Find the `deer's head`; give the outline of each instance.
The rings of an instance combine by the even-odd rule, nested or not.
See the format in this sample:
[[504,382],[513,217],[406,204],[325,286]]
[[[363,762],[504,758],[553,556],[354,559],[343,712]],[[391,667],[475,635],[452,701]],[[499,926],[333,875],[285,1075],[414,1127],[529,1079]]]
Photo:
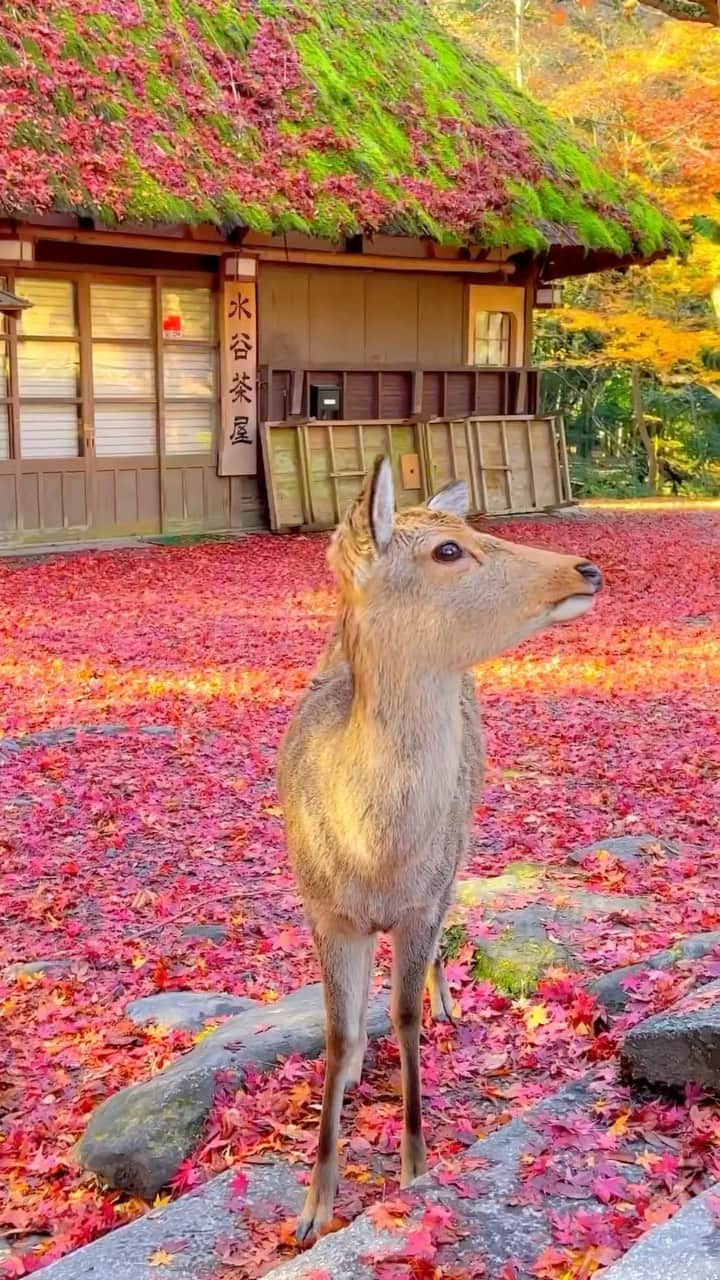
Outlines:
[[465,482],[453,482],[429,500],[428,505],[396,513],[392,468],[387,460],[379,457],[364,488],[333,537],[328,558],[340,588],[343,612],[356,638],[411,652],[413,662],[459,672],[502,652],[546,627],[575,619],[587,613],[603,583],[600,571],[583,557],[555,553],[506,541],[477,531],[467,522],[468,494]]

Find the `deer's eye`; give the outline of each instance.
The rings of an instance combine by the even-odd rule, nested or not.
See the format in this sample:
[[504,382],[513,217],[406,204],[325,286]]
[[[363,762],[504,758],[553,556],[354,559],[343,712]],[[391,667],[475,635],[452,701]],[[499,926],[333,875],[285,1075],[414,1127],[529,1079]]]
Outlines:
[[447,541],[436,546],[432,553],[434,559],[440,563],[451,563],[460,559],[464,554],[462,548],[455,542],[451,541]]

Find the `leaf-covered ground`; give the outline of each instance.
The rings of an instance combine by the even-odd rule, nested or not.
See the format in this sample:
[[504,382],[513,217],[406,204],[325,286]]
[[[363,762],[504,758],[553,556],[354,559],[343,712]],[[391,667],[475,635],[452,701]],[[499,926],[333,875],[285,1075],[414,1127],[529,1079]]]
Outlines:
[[[322,537],[241,541],[0,563],[0,734],[14,740],[51,730],[79,729],[70,741],[32,741],[16,751],[0,750],[0,968],[20,960],[73,957],[73,974],[0,980],[0,1232],[13,1247],[0,1274],[22,1275],[143,1210],[143,1205],[100,1190],[72,1161],[72,1147],[92,1109],[110,1092],[157,1069],[192,1043],[189,1034],[136,1028],[122,1016],[129,999],[167,988],[218,989],[271,1001],[318,973],[285,860],[273,775],[277,744],[334,613]],[[623,1027],[676,998],[696,971],[717,977],[719,958],[638,981],[628,1012],[612,1031],[597,1034],[584,984],[591,975],[633,961],[687,934],[720,927],[720,512],[598,513],[585,520],[514,523],[498,530],[515,539],[586,553],[606,571],[607,589],[589,618],[540,638],[477,672],[488,734],[489,778],[475,824],[470,871],[490,875],[510,861],[535,860],[562,867],[568,850],[604,836],[645,831],[680,842],[679,855],[657,854],[632,871],[610,861],[590,875],[589,888],[652,896],[640,927],[585,920],[572,940],[587,972],[551,974],[534,996],[511,1000],[472,980],[466,951],[449,968],[465,1020],[458,1029],[428,1028],[423,1048],[427,1130],[432,1152],[452,1164],[471,1142],[546,1093],[592,1068],[599,1073],[598,1110],[591,1132],[571,1118],[566,1133],[548,1135],[548,1157],[526,1173],[530,1196],[570,1184],[593,1192],[596,1208],[556,1224],[554,1245],[532,1274],[554,1280],[588,1276],[720,1171],[720,1111],[707,1099],[634,1101],[616,1079],[617,1045]],[[203,1144],[178,1177],[176,1192],[247,1156],[285,1150],[309,1163],[316,1135],[322,1064],[290,1060],[219,1100]],[[347,1106],[341,1218],[397,1187],[399,1122],[397,1053],[388,1039],[370,1052],[366,1080]],[[258,1224],[243,1266],[250,1276],[289,1247],[290,1224]],[[203,921],[226,925],[225,942],[183,937],[184,927]],[[627,1179],[603,1171],[607,1152],[626,1152]],[[410,1275],[445,1275],[427,1258]],[[106,738],[88,731],[115,724],[128,730]],[[379,950],[378,983],[386,977],[386,950]]]

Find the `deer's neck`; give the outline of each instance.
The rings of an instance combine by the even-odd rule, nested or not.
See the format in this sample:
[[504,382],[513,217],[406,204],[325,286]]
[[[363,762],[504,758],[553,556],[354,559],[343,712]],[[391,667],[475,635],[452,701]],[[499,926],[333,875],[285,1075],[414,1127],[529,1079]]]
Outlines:
[[461,675],[432,669],[423,662],[413,662],[410,645],[398,645],[397,640],[374,630],[351,646],[348,655],[353,677],[353,702],[349,728],[356,747],[368,764],[374,763],[378,771],[388,777],[423,777],[426,787],[432,778],[447,783],[447,774],[457,771],[462,732],[460,704]]

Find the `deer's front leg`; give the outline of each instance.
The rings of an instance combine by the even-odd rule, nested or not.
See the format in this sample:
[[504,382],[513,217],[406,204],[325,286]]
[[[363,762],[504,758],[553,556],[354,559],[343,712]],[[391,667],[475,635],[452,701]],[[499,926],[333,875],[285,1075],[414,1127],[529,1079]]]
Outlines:
[[364,1053],[365,1017],[375,938],[344,931],[335,933],[315,931],[315,939],[322,971],[326,1012],[326,1067],[317,1157],[302,1214],[299,1220],[296,1235],[301,1242],[317,1235],[322,1227],[331,1220],[338,1179],[337,1148],[340,1116],[345,1085],[359,1079],[361,1063],[360,1055]]
[[435,921],[414,918],[395,930],[393,934],[393,974],[392,1015],[400,1050],[403,1094],[403,1129],[401,1159],[401,1186],[405,1187],[426,1171],[426,1149],[422,1129],[422,1108],[419,1051],[423,992],[429,965],[434,958],[439,927]]

